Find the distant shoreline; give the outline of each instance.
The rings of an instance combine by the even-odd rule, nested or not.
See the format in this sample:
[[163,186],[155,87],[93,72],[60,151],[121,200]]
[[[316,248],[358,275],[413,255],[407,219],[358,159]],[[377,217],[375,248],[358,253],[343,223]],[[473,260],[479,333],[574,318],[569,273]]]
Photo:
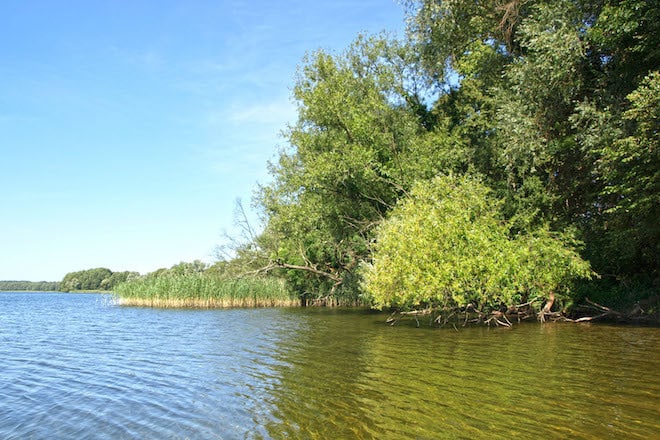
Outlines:
[[68,293],[72,294],[89,293],[109,294],[113,294],[113,291],[91,290],[80,290],[70,291],[48,290],[18,290],[14,289],[8,290],[0,289],[0,293]]

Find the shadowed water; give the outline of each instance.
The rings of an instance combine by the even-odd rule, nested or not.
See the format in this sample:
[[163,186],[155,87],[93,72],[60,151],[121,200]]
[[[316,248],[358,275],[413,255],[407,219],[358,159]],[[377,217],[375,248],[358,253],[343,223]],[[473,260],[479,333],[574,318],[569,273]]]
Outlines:
[[480,328],[441,330],[406,325],[386,326],[382,315],[317,309],[176,310],[118,307],[105,295],[30,294],[0,293],[0,439],[83,439],[231,439],[254,438],[329,439],[342,438],[500,439],[510,438],[638,439],[660,438],[660,329],[567,324],[521,325],[509,330]]

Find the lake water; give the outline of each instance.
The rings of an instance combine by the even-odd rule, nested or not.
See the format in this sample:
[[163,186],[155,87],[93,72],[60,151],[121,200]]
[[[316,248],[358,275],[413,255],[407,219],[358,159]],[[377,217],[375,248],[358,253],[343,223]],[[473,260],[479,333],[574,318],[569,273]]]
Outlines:
[[562,324],[517,325],[511,329],[468,328],[459,330],[416,328],[412,322],[389,327],[381,314],[317,309],[165,310],[116,306],[108,295],[39,293],[0,293],[0,439],[354,439],[461,439],[560,438],[583,439],[660,438],[660,328]]

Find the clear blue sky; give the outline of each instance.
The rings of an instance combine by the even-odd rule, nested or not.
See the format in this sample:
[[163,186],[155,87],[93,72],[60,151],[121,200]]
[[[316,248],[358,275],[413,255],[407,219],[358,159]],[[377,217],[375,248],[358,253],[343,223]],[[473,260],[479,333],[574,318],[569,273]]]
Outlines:
[[0,280],[59,280],[68,272],[102,266],[115,271],[134,270],[142,273],[196,259],[212,262],[214,247],[222,242],[222,233],[233,229],[235,200],[240,197],[248,207],[257,182],[268,182],[267,164],[283,141],[278,132],[297,116],[290,95],[294,74],[304,54],[319,48],[339,53],[361,32],[374,33],[384,30],[401,33],[404,27],[404,10],[395,0],[233,1],[158,0],[76,1],[2,1],[0,11]]

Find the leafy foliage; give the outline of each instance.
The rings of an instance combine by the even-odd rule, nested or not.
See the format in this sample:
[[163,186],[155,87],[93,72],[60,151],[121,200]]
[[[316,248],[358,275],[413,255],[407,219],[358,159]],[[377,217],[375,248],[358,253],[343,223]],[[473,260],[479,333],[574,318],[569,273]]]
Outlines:
[[261,240],[269,242],[271,259],[314,269],[306,272],[289,272],[289,279],[300,292],[332,293],[338,287],[345,291],[355,291],[356,286],[352,281],[357,264],[369,255],[369,244],[375,227],[417,178],[426,178],[462,159],[440,146],[448,145],[447,134],[441,126],[427,133],[422,127],[431,123],[430,115],[419,116],[419,97],[410,87],[404,56],[407,49],[379,38],[359,38],[347,52],[335,58],[321,51],[309,56],[300,70],[294,93],[299,106],[299,121],[285,132],[292,148],[281,152],[278,162],[271,165],[274,183],[261,189],[259,200],[269,221]]
[[41,281],[37,282],[27,281],[15,281],[8,280],[4,281],[0,281],[0,291],[57,291],[59,288],[59,282]]
[[66,292],[80,290],[94,290],[111,291],[119,284],[139,276],[138,272],[113,272],[106,268],[96,268],[74,272],[67,273],[59,284],[59,290]]
[[[584,261],[614,284],[644,279],[650,291],[658,287],[658,125],[660,9],[643,0],[554,0],[468,1],[410,0],[408,4],[409,30],[406,41],[394,41],[386,36],[360,37],[343,53],[335,55],[320,51],[309,55],[300,67],[293,94],[298,106],[298,121],[284,132],[288,145],[271,166],[272,183],[261,188],[257,200],[267,223],[249,248],[254,261],[270,261],[298,292],[320,296],[362,296],[366,288],[381,305],[464,304],[474,300],[492,307],[558,292],[588,273]],[[366,272],[371,283],[359,284],[358,268],[374,258],[374,266]],[[380,262],[400,255],[406,255],[390,275]],[[464,201],[461,210],[450,204],[447,193]],[[418,216],[418,210],[441,222],[442,228]],[[413,283],[418,290],[408,293],[404,283]],[[436,235],[454,247],[429,239]],[[419,262],[427,249],[433,257]],[[474,224],[464,222],[465,216],[477,218]],[[480,176],[478,183],[464,176]]]
[[378,307],[416,308],[421,306],[464,307],[469,303],[488,309],[542,299],[552,293],[566,290],[571,279],[589,276],[589,267],[572,248],[569,235],[560,236],[553,234],[546,228],[540,228],[532,234],[510,237],[510,225],[500,217],[501,202],[493,198],[489,189],[482,183],[471,177],[438,176],[431,181],[416,185],[407,199],[403,200],[380,227],[372,264],[364,265],[365,288]]
[[500,2],[436,1],[408,1],[411,13],[411,32],[429,76],[442,84],[450,83],[451,72],[459,72],[461,83],[447,94],[453,99],[438,100],[438,109],[451,112],[458,128],[479,121],[476,137],[465,134],[469,142],[488,156],[472,163],[487,178],[487,182],[505,201],[504,212],[523,231],[548,222],[555,230],[573,226],[586,245],[582,255],[592,261],[595,271],[623,280],[641,275],[650,280],[658,279],[657,178],[657,120],[653,86],[660,63],[660,9],[642,0],[580,2],[572,0],[550,1],[539,0]]

